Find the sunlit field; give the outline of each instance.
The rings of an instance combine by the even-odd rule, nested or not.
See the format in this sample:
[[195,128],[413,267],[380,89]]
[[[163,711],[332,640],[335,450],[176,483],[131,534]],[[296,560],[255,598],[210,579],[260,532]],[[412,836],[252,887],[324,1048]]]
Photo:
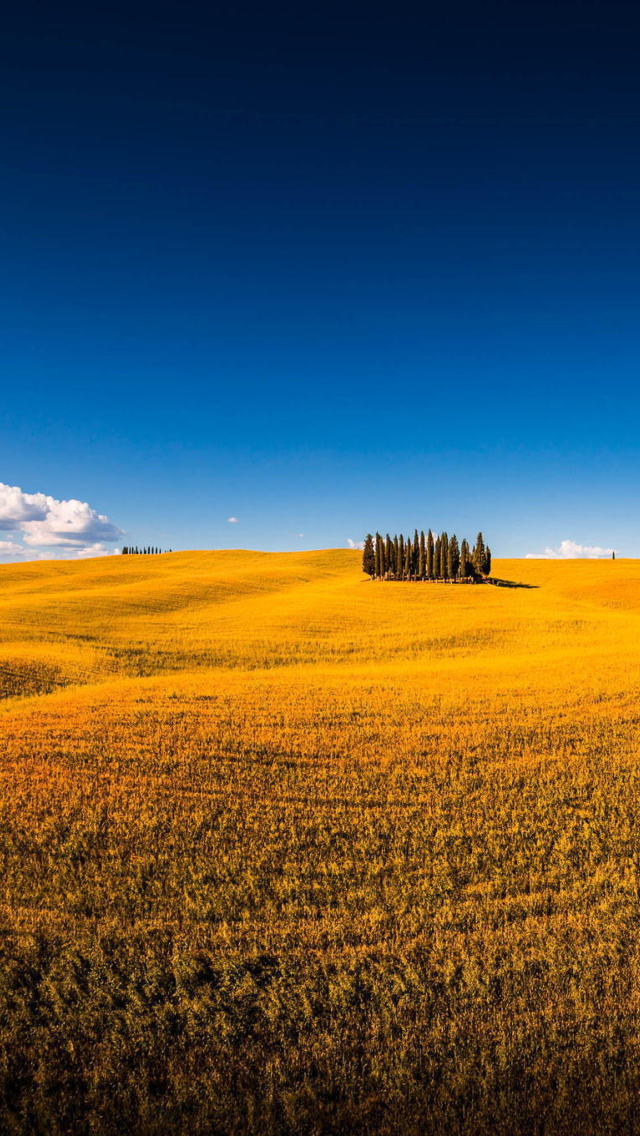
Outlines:
[[494,561],[493,575],[524,587],[371,582],[361,574],[359,552],[329,551],[304,554],[186,553],[0,567],[0,674],[2,917],[0,984],[0,1131],[12,1134],[323,1134],[628,1133],[640,1131],[640,561]]

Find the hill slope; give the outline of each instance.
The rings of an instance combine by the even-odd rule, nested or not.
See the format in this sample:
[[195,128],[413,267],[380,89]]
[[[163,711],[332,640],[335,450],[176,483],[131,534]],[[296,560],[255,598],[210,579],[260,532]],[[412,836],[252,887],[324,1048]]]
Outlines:
[[14,1132],[426,1133],[533,1132],[544,1116],[545,1132],[633,1132],[640,1013],[640,958],[636,934],[640,860],[638,732],[640,565],[637,561],[496,561],[493,573],[520,588],[371,583],[362,576],[358,552],[331,551],[305,554],[197,553],[0,567],[1,851],[4,867],[0,1126]]
[[106,680],[118,673],[145,674],[215,666],[251,668],[304,663],[316,666],[341,661],[361,667],[410,661],[426,665],[438,659],[472,655],[481,665],[498,655],[501,671],[509,671],[511,656],[524,652],[532,665],[537,657],[548,667],[551,651],[578,657],[596,650],[604,667],[627,646],[632,650],[640,614],[640,561],[497,561],[493,575],[523,585],[517,588],[463,587],[439,584],[402,585],[367,581],[360,571],[360,554],[345,550],[300,554],[275,554],[244,552],[180,553],[153,557],[132,557],[84,562],[50,562],[0,567],[0,665],[8,667],[11,659],[48,661],[59,668],[61,681],[89,678]]

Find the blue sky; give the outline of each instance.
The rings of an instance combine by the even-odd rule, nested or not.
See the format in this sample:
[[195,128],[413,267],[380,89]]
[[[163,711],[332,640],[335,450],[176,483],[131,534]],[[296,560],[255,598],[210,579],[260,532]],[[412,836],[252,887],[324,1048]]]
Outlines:
[[[27,555],[79,555],[131,542],[185,548],[248,547],[278,549],[342,546],[373,529],[445,528],[471,537],[482,527],[496,555],[522,556],[567,542],[640,556],[638,455],[640,80],[636,60],[640,21],[635,4],[539,3],[434,6],[321,5],[309,13],[294,6],[144,5],[90,11],[80,5],[26,5],[10,15],[0,48],[4,114],[2,122],[2,402],[0,406],[0,480],[28,497],[0,496],[0,527],[7,560]],[[55,505],[28,504],[39,493]]]

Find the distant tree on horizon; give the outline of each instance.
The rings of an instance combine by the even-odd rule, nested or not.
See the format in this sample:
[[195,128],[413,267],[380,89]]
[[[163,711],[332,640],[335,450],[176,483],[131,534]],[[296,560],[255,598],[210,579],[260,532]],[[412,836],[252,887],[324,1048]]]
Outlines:
[[486,551],[484,540],[482,532],[479,532],[477,536],[472,558],[474,568],[477,575],[479,576],[484,574]]
[[411,576],[411,566],[412,548],[411,539],[408,535],[405,546],[404,571],[404,579],[410,580]]
[[443,531],[441,535],[440,575],[443,580],[447,580],[449,578],[448,565],[449,541],[447,532]]
[[389,535],[387,532],[385,543],[385,557],[386,573],[388,577],[393,575],[395,571],[395,564],[393,552],[393,544]]
[[367,534],[364,542],[362,567],[364,572],[372,578],[375,576],[375,571],[376,567],[374,546],[372,534]]
[[459,575],[460,559],[460,551],[457,538],[454,533],[449,541],[448,558],[448,570],[449,578],[453,580],[458,579]]

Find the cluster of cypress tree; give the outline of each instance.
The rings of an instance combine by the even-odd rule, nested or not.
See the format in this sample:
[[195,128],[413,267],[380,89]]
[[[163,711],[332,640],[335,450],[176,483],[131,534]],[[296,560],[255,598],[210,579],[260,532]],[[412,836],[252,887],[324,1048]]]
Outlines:
[[[151,555],[160,554],[165,552],[168,550],[163,550],[157,547],[148,547],[140,548],[136,546],[124,546],[122,550],[122,555],[141,555],[139,554]],[[171,548],[168,552],[172,552]]]
[[432,531],[418,533],[417,528],[413,538],[401,535],[391,538],[388,533],[384,539],[378,531],[374,536],[368,534],[364,543],[363,558],[363,571],[373,579],[425,581],[432,580],[476,582],[489,576],[491,569],[491,552],[480,531],[472,551],[466,538],[460,544],[455,534],[449,537],[445,531],[434,537]]

